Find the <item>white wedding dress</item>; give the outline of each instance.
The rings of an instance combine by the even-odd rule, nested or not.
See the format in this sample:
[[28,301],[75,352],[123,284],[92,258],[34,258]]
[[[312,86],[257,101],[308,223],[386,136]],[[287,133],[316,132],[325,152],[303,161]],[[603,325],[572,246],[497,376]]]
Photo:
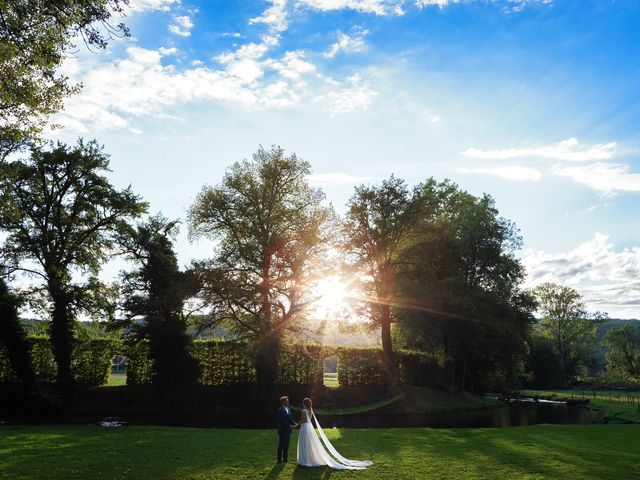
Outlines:
[[[309,412],[303,408],[303,416],[300,429],[297,448],[297,463],[302,466],[308,467],[323,466],[328,466],[334,469],[362,470],[371,465],[372,461],[360,461],[347,459],[338,452],[329,441],[312,411],[310,415]],[[315,420],[317,427],[317,435],[310,418]]]

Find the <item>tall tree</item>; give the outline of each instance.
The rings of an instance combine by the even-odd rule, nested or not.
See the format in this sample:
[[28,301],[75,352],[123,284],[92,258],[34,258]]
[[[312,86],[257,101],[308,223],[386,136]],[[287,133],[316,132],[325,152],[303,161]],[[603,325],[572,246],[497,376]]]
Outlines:
[[536,288],[534,292],[538,301],[541,318],[539,322],[539,328],[541,333],[551,339],[554,343],[558,353],[563,380],[565,387],[577,374],[577,370],[581,363],[585,362],[595,337],[598,324],[602,322],[606,315],[600,313],[590,314],[586,308],[579,293],[572,288],[551,283],[544,283]]
[[[197,361],[189,354],[191,340],[186,331],[185,302],[196,295],[200,288],[198,276],[192,271],[180,271],[172,243],[177,233],[177,221],[169,222],[160,216],[156,216],[119,239],[128,257],[137,264],[137,269],[123,274],[124,311],[127,313],[125,322],[118,322],[118,326],[125,324],[136,336],[149,339],[154,371],[153,382],[158,387],[165,398],[171,397],[179,401],[179,396],[197,383],[199,374]],[[134,321],[141,318],[143,323]]]
[[392,177],[377,186],[359,186],[349,201],[343,231],[345,240],[344,245],[347,261],[353,271],[359,273],[362,278],[361,285],[366,315],[373,326],[380,328],[384,362],[391,381],[395,376],[391,330],[391,324],[395,321],[396,281],[401,253],[410,243],[415,235],[415,223],[420,212],[417,191],[410,192],[403,180]]
[[20,324],[18,313],[18,299],[9,290],[5,282],[0,282],[0,345],[3,345],[6,350],[9,361],[13,369],[16,373],[22,385],[29,387],[34,383],[35,377],[24,330]]
[[[128,4],[128,0],[0,0],[0,162],[38,137],[49,116],[61,108],[64,98],[78,90],[79,86],[71,84],[65,76],[57,73],[68,51],[74,48],[74,39],[80,39],[89,48],[104,48],[111,37],[128,35],[128,29],[121,23],[114,25],[111,21],[112,15],[123,15],[123,7]],[[21,325],[10,319],[14,317],[8,313],[0,321],[7,321],[7,325],[0,325],[0,341],[12,346],[10,352],[12,362],[27,369],[20,375],[23,380],[30,380],[28,350]],[[0,290],[8,293],[0,296],[0,309],[7,312],[15,311],[14,297],[9,291],[6,279],[0,275]]]
[[114,36],[128,35],[128,31],[122,22],[115,25],[110,21],[113,15],[123,14],[123,8],[128,4],[128,0],[0,0],[0,159],[40,132],[49,115],[61,109],[64,98],[77,91],[78,86],[70,83],[67,77],[58,73],[67,52],[75,48],[74,41],[79,40],[89,48],[105,48],[108,40]]
[[[129,219],[139,216],[146,210],[146,204],[128,188],[121,191],[112,186],[104,174],[108,172],[109,158],[95,141],[87,143],[80,141],[73,148],[60,143],[48,150],[33,146],[29,160],[4,163],[0,177],[0,217],[8,234],[3,251],[4,257],[9,258],[22,269],[43,279],[52,304],[51,319],[51,340],[58,368],[57,376],[59,384],[66,385],[73,383],[70,366],[75,312],[91,293],[85,284],[72,283],[73,273],[87,273],[94,278],[114,245],[114,237]],[[30,262],[29,267],[24,266],[24,261]]]
[[256,347],[257,393],[259,399],[266,400],[271,397],[277,377],[282,338],[286,330],[295,328],[294,320],[302,316],[309,299],[309,287],[314,282],[315,265],[327,249],[330,236],[329,226],[333,214],[331,209],[323,205],[324,195],[321,190],[310,187],[307,178],[311,166],[294,154],[287,156],[282,148],[274,147],[268,151],[260,147],[252,159],[236,163],[228,169],[221,183],[215,187],[205,186],[188,212],[192,237],[204,236],[217,241],[216,256],[206,267],[205,291],[213,307],[213,318],[217,320],[230,319],[239,331],[254,342]]
[[402,253],[399,262],[401,269],[399,295],[408,307],[399,311],[400,338],[410,347],[443,352],[456,360],[456,377],[460,387],[470,389],[512,384],[523,361],[528,331],[532,320],[533,300],[519,288],[523,278],[523,268],[513,254],[520,244],[520,238],[513,223],[500,217],[491,197],[487,195],[475,197],[449,181],[437,182],[431,178],[419,186],[420,216],[415,223],[416,237]]
[[609,369],[633,380],[640,381],[640,334],[636,328],[629,324],[622,327],[609,330],[604,338],[604,343],[608,350],[606,353],[607,364]]

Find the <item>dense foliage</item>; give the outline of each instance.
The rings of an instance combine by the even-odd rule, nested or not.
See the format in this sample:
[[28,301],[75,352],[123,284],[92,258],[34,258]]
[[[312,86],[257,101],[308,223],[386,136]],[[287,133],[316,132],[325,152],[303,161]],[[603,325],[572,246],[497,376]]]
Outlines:
[[362,302],[366,319],[375,326],[380,328],[383,351],[387,374],[392,381],[397,374],[394,370],[391,324],[396,320],[397,309],[393,308],[397,299],[396,282],[402,260],[401,254],[417,233],[415,226],[420,216],[420,201],[417,189],[410,193],[404,181],[393,176],[378,186],[359,186],[349,201],[343,228],[344,241],[343,248],[352,275],[360,275],[360,285]]
[[235,163],[227,171],[221,183],[215,187],[205,186],[188,212],[192,237],[205,236],[218,242],[214,259],[199,265],[204,281],[204,300],[211,306],[213,322],[228,321],[239,334],[249,339],[255,346],[255,360],[259,399],[262,406],[271,395],[277,376],[282,338],[287,330],[296,328],[303,315],[322,255],[327,251],[330,238],[329,223],[332,217],[331,209],[323,205],[324,193],[308,184],[310,165],[295,155],[286,156],[283,149],[275,147],[268,151],[260,148],[251,160]]
[[[109,307],[99,298],[102,289],[97,277],[101,265],[108,257],[115,244],[115,236],[126,226],[129,219],[137,217],[146,210],[146,205],[130,189],[118,190],[112,186],[106,176],[109,163],[108,157],[97,143],[80,141],[73,148],[59,143],[48,150],[38,147],[32,147],[30,159],[8,162],[0,165],[0,216],[2,227],[8,234],[1,253],[14,269],[28,271],[42,280],[51,304],[51,333],[54,354],[58,365],[58,380],[62,385],[74,382],[71,372],[72,342],[75,315],[78,310],[93,310],[96,306]],[[87,273],[89,278],[83,283],[73,282],[73,273]]]
[[[107,383],[110,375],[113,357],[124,350],[120,340],[104,338],[99,339],[75,338],[73,352],[71,362],[71,371],[74,379],[79,385],[98,386]],[[50,338],[43,336],[29,336],[27,340],[29,347],[29,352],[36,377],[42,382],[54,382],[57,377],[57,365],[53,353]],[[6,349],[0,347],[0,383],[13,383],[18,381],[15,369],[11,366]]]
[[78,85],[71,84],[66,76],[57,72],[67,55],[72,50],[76,39],[90,48],[104,48],[110,38],[129,34],[123,23],[113,25],[110,20],[114,14],[121,14],[128,0],[0,0],[0,159],[38,135],[50,115],[62,109],[64,99],[78,90]]
[[569,287],[557,285],[552,283],[546,283],[537,287],[534,292],[538,302],[541,317],[536,327],[536,334],[548,339],[553,346],[558,363],[563,386],[571,383],[580,375],[585,376],[595,355],[597,326],[607,317],[599,312],[592,314],[587,311],[581,297],[577,291]]
[[456,361],[456,380],[460,388],[472,390],[508,386],[516,383],[522,370],[530,326],[533,320],[534,303],[531,297],[520,289],[524,269],[514,255],[521,241],[515,226],[506,219],[499,217],[492,198],[487,195],[475,197],[447,181],[439,183],[431,178],[419,187],[420,218],[414,225],[415,234],[400,253],[396,300],[399,322],[397,341],[412,348],[435,352],[441,351]]
[[186,321],[184,313],[185,301],[194,296],[200,289],[199,281],[194,272],[186,272],[180,271],[173,247],[178,222],[169,222],[157,215],[145,223],[125,233],[119,241],[138,268],[123,274],[123,286],[124,302],[122,307],[127,319],[116,322],[117,326],[125,326],[136,338],[149,338],[149,348],[154,367],[153,383],[158,386],[165,397],[172,396],[184,389],[196,384],[198,377],[198,366],[188,352],[191,340],[186,331]]
[[604,338],[604,343],[609,349],[606,355],[609,368],[613,371],[636,382],[640,382],[640,332],[629,324],[619,328],[609,330]]

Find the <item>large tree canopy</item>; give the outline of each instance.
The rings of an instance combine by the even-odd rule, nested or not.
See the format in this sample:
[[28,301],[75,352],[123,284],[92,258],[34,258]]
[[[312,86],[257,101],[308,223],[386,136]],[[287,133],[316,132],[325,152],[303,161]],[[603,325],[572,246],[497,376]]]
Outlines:
[[359,186],[349,201],[343,231],[345,241],[343,246],[352,274],[360,276],[365,317],[372,325],[380,328],[386,370],[392,378],[394,374],[393,353],[391,337],[391,324],[395,319],[396,287],[395,283],[402,251],[407,247],[416,233],[415,227],[420,211],[418,191],[410,192],[403,180],[392,177],[377,186]]
[[125,300],[123,306],[126,315],[124,323],[136,337],[149,339],[154,371],[153,382],[172,406],[179,399],[184,389],[194,386],[198,379],[198,364],[189,354],[190,338],[186,332],[185,302],[198,293],[200,286],[198,276],[192,271],[180,271],[173,247],[178,221],[170,222],[159,216],[155,216],[124,235],[119,240],[127,255],[136,265],[136,269],[123,274],[123,292]]
[[591,353],[596,333],[597,326],[606,316],[598,312],[590,314],[586,308],[579,293],[572,288],[551,283],[545,283],[535,288],[535,294],[538,301],[541,318],[538,326],[540,333],[550,339],[554,344],[559,357],[560,369],[563,379],[563,384],[566,385],[575,378],[580,367],[585,365]]
[[623,376],[636,381],[640,381],[640,334],[636,328],[629,324],[622,327],[609,330],[604,338],[604,343],[608,348],[606,356],[608,367],[615,372]]
[[[73,148],[59,143],[48,150],[33,146],[29,159],[6,163],[0,166],[0,225],[8,234],[1,256],[12,263],[13,267],[28,271],[43,279],[52,304],[51,336],[58,369],[58,382],[72,383],[70,367],[74,311],[86,305],[87,296],[95,292],[95,278],[101,265],[107,258],[114,244],[116,233],[126,225],[127,220],[138,216],[146,210],[146,204],[128,188],[120,191],[111,185],[105,174],[108,170],[108,157],[96,142],[80,142]],[[94,279],[88,285],[72,283],[73,272],[86,273]]]
[[262,398],[268,397],[276,379],[281,339],[285,330],[295,328],[294,319],[301,316],[309,299],[309,287],[314,283],[318,261],[329,247],[330,234],[329,227],[333,214],[331,209],[323,205],[324,193],[308,185],[309,164],[294,155],[287,156],[282,148],[275,147],[268,151],[260,147],[252,159],[236,163],[228,169],[221,183],[215,187],[205,186],[188,212],[192,237],[204,236],[216,240],[217,246],[214,259],[204,267],[206,282],[205,292],[212,307],[214,320],[230,320],[237,330],[257,343],[258,396]]
[[109,21],[114,14],[121,14],[128,0],[0,0],[0,158],[26,140],[30,139],[40,131],[47,117],[61,109],[64,98],[76,91],[78,86],[69,83],[69,79],[57,72],[69,50],[74,48],[74,41],[79,40],[90,48],[104,48],[109,38],[128,34],[126,27],[121,23],[114,25]]
[[493,384],[512,383],[524,357],[528,332],[532,321],[533,300],[519,289],[524,270],[513,254],[520,243],[520,238],[513,224],[499,215],[490,196],[477,197],[461,190],[454,184],[447,181],[439,183],[431,178],[419,187],[420,216],[414,225],[414,238],[401,253],[399,262],[398,303],[405,306],[399,312],[400,340],[409,347],[440,351],[456,359],[457,377],[460,385],[472,389]]

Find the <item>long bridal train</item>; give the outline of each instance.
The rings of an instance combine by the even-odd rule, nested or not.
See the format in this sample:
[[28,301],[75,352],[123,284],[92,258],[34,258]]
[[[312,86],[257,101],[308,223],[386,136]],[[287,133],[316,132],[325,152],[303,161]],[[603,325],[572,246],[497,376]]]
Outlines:
[[[305,467],[328,466],[334,469],[345,470],[363,470],[368,466],[372,465],[372,461],[366,461],[350,460],[341,455],[330,442],[326,436],[313,411],[310,416],[308,411],[304,408],[297,448],[297,456],[298,464]],[[315,421],[317,428],[318,436],[311,422],[311,417]]]

